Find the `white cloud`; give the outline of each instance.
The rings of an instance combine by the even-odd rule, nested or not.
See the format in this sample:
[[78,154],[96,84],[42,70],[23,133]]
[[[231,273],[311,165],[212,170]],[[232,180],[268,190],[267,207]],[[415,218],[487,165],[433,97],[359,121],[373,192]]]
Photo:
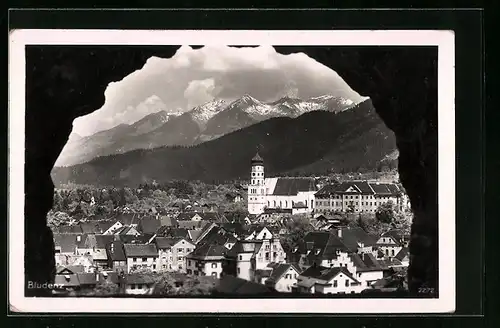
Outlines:
[[230,47],[222,46],[207,46],[199,49],[183,46],[170,58],[151,57],[142,69],[131,74],[119,82],[111,83],[105,93],[106,101],[102,108],[89,115],[75,120],[74,131],[81,135],[87,135],[125,123],[131,123],[160,108],[169,111],[186,110],[217,97],[230,100],[240,97],[247,93],[262,101],[272,101],[284,95],[306,98],[326,94],[340,95],[358,101],[360,96],[355,92],[332,70],[302,53],[286,55],[278,54],[273,47],[268,45],[256,47]]
[[210,78],[209,79],[199,80],[194,80],[190,82],[184,92],[184,96],[188,102],[188,108],[190,108],[203,104],[212,100],[215,98],[216,94],[214,94],[215,88],[216,90],[214,79]]

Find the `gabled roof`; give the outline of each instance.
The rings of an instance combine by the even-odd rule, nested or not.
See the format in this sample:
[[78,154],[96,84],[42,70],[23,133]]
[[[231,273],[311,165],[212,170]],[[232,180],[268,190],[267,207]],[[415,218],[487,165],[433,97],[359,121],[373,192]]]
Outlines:
[[78,237],[80,237],[80,242],[84,243],[83,242],[85,236],[80,235],[76,234],[67,234],[55,233],[53,234],[55,246],[57,246],[61,247],[61,253],[71,253],[75,251],[77,246],[78,241]]
[[396,255],[395,258],[399,260],[399,261],[403,261],[408,255],[409,257],[409,249],[407,247],[403,247]]
[[107,220],[105,221],[97,221],[97,224],[102,234],[103,233],[107,231],[107,230],[113,226],[116,222],[117,221],[111,220]]
[[148,242],[151,238],[153,236],[149,234],[145,235],[136,235],[138,236],[132,235],[121,234],[119,235],[115,235],[116,238],[121,241],[125,244],[136,244],[134,243],[140,244],[144,244]]
[[316,186],[314,178],[278,178],[275,186],[273,191],[273,195],[278,195],[282,196],[291,195],[296,195],[300,192],[316,191]]
[[91,234],[89,235],[88,235],[84,244],[84,248],[92,248],[103,249],[105,248],[107,244],[111,243],[115,238],[113,235]]
[[155,244],[124,244],[125,254],[127,258],[132,257],[157,257],[159,256],[158,251]]
[[324,281],[329,282],[341,273],[353,280],[357,283],[359,283],[351,274],[346,267],[334,267],[328,268],[321,266],[311,266],[299,275],[305,277],[312,278]]
[[155,243],[158,249],[169,249],[180,241],[184,239],[185,238],[173,237],[156,237],[155,239]]
[[410,238],[409,234],[399,229],[392,229],[382,234],[381,237],[391,237],[398,243],[404,240],[408,240]]
[[401,192],[396,184],[382,183],[370,183],[371,188],[373,189],[376,195],[386,196],[395,195],[399,194]]
[[85,271],[85,267],[82,265],[68,265],[66,266],[60,266],[56,268],[56,273],[57,275],[62,274],[71,274],[82,273]]
[[200,236],[202,232],[203,231],[198,229],[196,230],[189,230],[188,233],[188,237],[191,241],[195,242]]
[[348,247],[351,252],[356,252],[358,248],[360,243],[364,244],[364,246],[373,246],[377,244],[377,240],[367,233],[361,228],[357,227],[343,227],[345,228],[340,228],[342,232],[342,236],[341,239],[344,244]]
[[207,258],[209,257],[214,258],[218,258],[223,259],[228,249],[222,245],[205,243],[196,247],[194,251],[189,255],[189,257],[194,258]]
[[119,241],[114,241],[106,246],[107,257],[113,261],[126,261],[125,251],[123,242]]
[[372,254],[366,253],[361,255],[359,254],[350,254],[349,256],[357,269],[358,273],[359,272],[380,271],[383,270],[379,263]]
[[395,267],[401,266],[403,265],[400,260],[399,260],[396,258],[385,258],[383,259],[379,259],[378,262],[382,269],[385,270]]
[[54,279],[54,283],[58,285],[61,285],[65,287],[71,287],[75,288],[80,286],[80,283],[78,279],[78,275],[74,273],[72,274],[56,274]]
[[267,266],[272,268],[272,271],[268,280],[272,281],[273,282],[278,282],[285,273],[289,271],[290,268],[293,268],[300,275],[300,271],[297,266],[293,265],[295,264],[285,263],[277,264],[274,263]]
[[180,228],[175,228],[163,226],[159,228],[156,234],[157,236],[166,237],[174,237],[189,238],[188,235],[188,229]]
[[174,218],[170,216],[161,216],[160,220],[161,222],[161,226],[176,227],[178,226],[177,220]]
[[118,222],[117,221],[124,225],[128,225],[127,226],[134,224],[137,224],[140,217],[140,215],[136,213],[120,213],[113,218],[114,222]]
[[161,221],[155,217],[148,216],[141,219],[138,224],[138,228],[141,232],[146,233],[156,233],[156,232],[161,225]]
[[191,221],[193,217],[198,216],[202,217],[200,213],[192,212],[181,212],[183,213],[179,213],[179,214],[175,219],[178,221]]
[[256,240],[249,241],[243,240],[238,240],[234,245],[227,253],[228,258],[229,257],[235,257],[239,254],[246,253],[254,253],[254,254],[258,253],[260,249],[262,246],[262,241],[260,240],[256,241]]

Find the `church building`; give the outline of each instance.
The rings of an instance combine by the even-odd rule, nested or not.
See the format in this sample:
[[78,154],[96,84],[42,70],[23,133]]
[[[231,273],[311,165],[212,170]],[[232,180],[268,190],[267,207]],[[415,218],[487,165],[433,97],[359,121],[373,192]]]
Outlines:
[[250,214],[255,214],[270,213],[278,211],[293,214],[306,213],[310,213],[314,210],[315,204],[315,193],[317,189],[314,178],[300,177],[285,177],[265,178],[264,165],[264,159],[257,153],[251,162],[251,179],[248,188],[248,210]]

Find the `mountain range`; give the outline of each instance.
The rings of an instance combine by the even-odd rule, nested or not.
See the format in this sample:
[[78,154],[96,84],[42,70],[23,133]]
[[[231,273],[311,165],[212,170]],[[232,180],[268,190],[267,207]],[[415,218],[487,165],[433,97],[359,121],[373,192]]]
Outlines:
[[231,102],[221,99],[217,99],[196,107],[185,113],[169,113],[162,111],[151,114],[132,124],[121,124],[111,129],[99,132],[87,137],[81,137],[72,134],[67,144],[56,162],[56,166],[68,166],[87,162],[97,157],[123,153],[138,149],[150,149],[165,146],[190,146],[218,138],[232,132],[274,117],[287,117],[294,118],[308,112],[320,110],[336,113],[350,108],[355,105],[354,101],[338,96],[326,95],[305,100],[289,97],[283,97],[273,102],[264,103],[248,95],[244,96]]
[[[257,150],[264,159],[267,176],[288,174],[317,175],[329,172],[354,171],[364,168],[368,170],[373,169],[396,150],[396,144],[393,132],[387,128],[374,109],[370,99],[354,105],[345,100],[326,97],[306,102],[311,104],[320,103],[342,103],[346,106],[330,110],[312,110],[304,102],[291,99],[282,99],[274,103],[262,104],[249,97],[243,97],[208,119],[196,121],[187,119],[190,114],[188,113],[171,118],[159,128],[140,136],[150,135],[154,131],[160,135],[169,131],[164,127],[175,120],[185,120],[185,126],[176,132],[183,132],[187,146],[167,146],[151,149],[142,149],[96,158],[89,162],[68,167],[55,167],[51,175],[56,185],[66,183],[131,186],[154,180],[160,182],[176,179],[211,181],[223,181],[248,178],[251,160]],[[221,125],[212,122],[236,122],[229,128],[234,130],[218,138],[197,144],[196,139],[200,134],[200,122],[206,122],[204,133],[211,138]],[[279,108],[296,108],[296,113],[284,116],[278,114]]]

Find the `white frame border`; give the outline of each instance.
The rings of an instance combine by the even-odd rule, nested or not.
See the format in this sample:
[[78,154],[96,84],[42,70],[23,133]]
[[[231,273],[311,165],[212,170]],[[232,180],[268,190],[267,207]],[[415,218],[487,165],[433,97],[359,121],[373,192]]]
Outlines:
[[[97,313],[138,313],[142,312],[159,313],[326,313],[339,314],[362,313],[372,314],[391,313],[449,313],[455,311],[455,120],[455,37],[452,30],[349,30],[345,31],[325,30],[281,30],[277,31],[263,30],[109,30],[13,30],[9,36],[9,212],[8,220],[9,253],[9,303],[12,310],[17,312],[64,313],[92,312]],[[212,45],[277,45],[398,46],[438,46],[438,148],[439,242],[439,298],[433,299],[127,299],[97,300],[90,298],[33,298],[24,296],[24,239],[19,237],[24,234],[24,212],[25,71],[25,45],[47,45],[178,45],[189,44]]]

